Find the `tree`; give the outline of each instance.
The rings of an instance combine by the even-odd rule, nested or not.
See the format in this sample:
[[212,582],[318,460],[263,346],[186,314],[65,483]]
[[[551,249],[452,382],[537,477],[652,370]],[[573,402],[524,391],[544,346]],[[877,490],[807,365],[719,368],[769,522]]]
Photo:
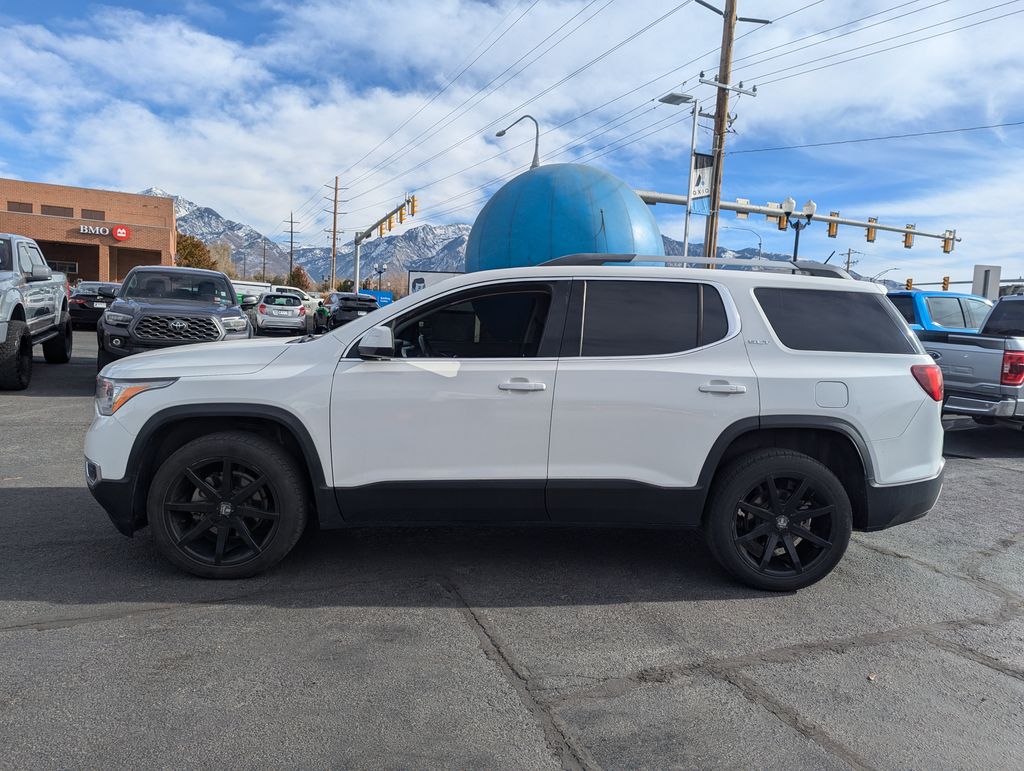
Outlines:
[[308,292],[312,289],[312,282],[306,270],[301,265],[296,265],[288,276],[287,285],[301,289]]
[[224,242],[216,242],[209,250],[210,255],[215,265],[215,269],[225,273],[229,278],[234,279],[238,278],[238,274],[232,261],[232,250],[230,245]]
[[353,292],[354,283],[353,279],[345,279],[337,283],[336,291],[347,292]]
[[179,266],[216,270],[217,266],[207,246],[197,238],[179,233],[177,234],[175,263]]

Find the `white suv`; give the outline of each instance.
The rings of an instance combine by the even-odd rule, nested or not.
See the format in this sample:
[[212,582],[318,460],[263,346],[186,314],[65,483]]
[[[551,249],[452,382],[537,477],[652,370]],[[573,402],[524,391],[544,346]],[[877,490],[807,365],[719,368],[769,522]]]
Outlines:
[[704,528],[710,548],[724,567],[743,582],[762,589],[791,590],[817,582],[840,561],[853,530],[877,530],[923,516],[936,502],[942,479],[941,374],[877,286],[848,280],[732,270],[561,265],[474,273],[425,289],[318,338],[215,343],[132,357],[108,366],[97,379],[97,414],[85,440],[87,484],[120,531],[129,535],[149,522],[158,549],[179,567],[203,577],[238,578],[264,571],[288,554],[310,519],[323,528],[373,524],[598,525]]

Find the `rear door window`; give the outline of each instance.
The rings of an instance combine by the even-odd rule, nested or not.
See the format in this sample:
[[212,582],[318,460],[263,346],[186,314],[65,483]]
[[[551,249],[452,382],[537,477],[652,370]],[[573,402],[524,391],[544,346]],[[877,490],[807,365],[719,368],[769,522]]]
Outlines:
[[574,282],[571,322],[567,326],[561,356],[609,357],[659,355],[683,352],[718,341],[728,334],[728,318],[722,298],[715,287],[698,282],[626,280],[578,280]]
[[977,299],[971,298],[961,298],[961,302],[969,328],[976,329],[980,328],[991,309],[992,306],[987,303]]
[[1024,300],[1008,300],[1004,299],[997,303],[991,312],[982,330],[983,334],[1017,336],[1024,335]]
[[794,350],[895,354],[912,354],[920,352],[919,345],[903,324],[893,306],[883,295],[869,292],[764,287],[754,289],[755,296],[776,335],[785,346]]
[[959,299],[955,297],[930,297],[925,300],[933,323],[939,326],[953,328],[964,328],[968,326],[964,318]]

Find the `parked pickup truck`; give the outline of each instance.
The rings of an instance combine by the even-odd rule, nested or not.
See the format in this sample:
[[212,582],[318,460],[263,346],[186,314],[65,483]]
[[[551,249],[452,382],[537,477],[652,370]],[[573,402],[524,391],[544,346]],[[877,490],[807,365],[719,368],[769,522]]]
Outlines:
[[1024,422],[1024,294],[1002,297],[988,315],[978,334],[918,332],[923,345],[942,370],[945,383],[945,413],[971,416],[983,421],[996,420]]
[[991,301],[983,297],[973,295],[939,291],[904,290],[889,292],[887,296],[914,331],[976,333],[993,305]]
[[34,345],[41,344],[47,363],[67,363],[72,353],[72,327],[68,311],[68,289],[65,275],[50,270],[36,241],[19,235],[0,233],[0,389],[19,390],[27,388],[31,380]]

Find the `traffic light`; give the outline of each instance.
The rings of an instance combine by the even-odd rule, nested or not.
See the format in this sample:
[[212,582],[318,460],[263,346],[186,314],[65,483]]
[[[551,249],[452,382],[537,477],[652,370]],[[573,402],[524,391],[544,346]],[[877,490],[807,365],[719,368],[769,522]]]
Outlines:
[[394,218],[394,214],[389,214],[387,220],[387,230],[390,232],[393,228]]
[[[838,234],[838,222],[828,222],[827,225],[827,236],[830,238],[836,238]],[[840,213],[839,211],[830,211],[830,216],[838,218]]]
[[[904,234],[904,247],[910,249],[913,245],[914,235],[911,231]],[[915,226],[908,223],[907,228],[913,230]]]
[[417,199],[415,195],[412,195],[410,201],[410,216],[415,216],[417,207]]
[[378,236],[382,238],[384,235],[384,223],[382,222],[378,224]]
[[[876,228],[868,227],[866,231],[866,242],[874,242],[876,238],[877,232]],[[869,223],[877,223],[877,217],[869,217],[868,220]]]
[[404,203],[398,210],[398,220],[400,224],[404,223],[405,209]]
[[950,276],[944,276],[942,280],[942,291],[949,291],[950,281]]
[[912,290],[913,288],[913,279],[911,278],[907,278],[905,284],[905,289],[908,290]]
[[948,254],[952,252],[954,247],[955,233],[952,231],[946,231],[943,238],[942,248],[944,253]]

